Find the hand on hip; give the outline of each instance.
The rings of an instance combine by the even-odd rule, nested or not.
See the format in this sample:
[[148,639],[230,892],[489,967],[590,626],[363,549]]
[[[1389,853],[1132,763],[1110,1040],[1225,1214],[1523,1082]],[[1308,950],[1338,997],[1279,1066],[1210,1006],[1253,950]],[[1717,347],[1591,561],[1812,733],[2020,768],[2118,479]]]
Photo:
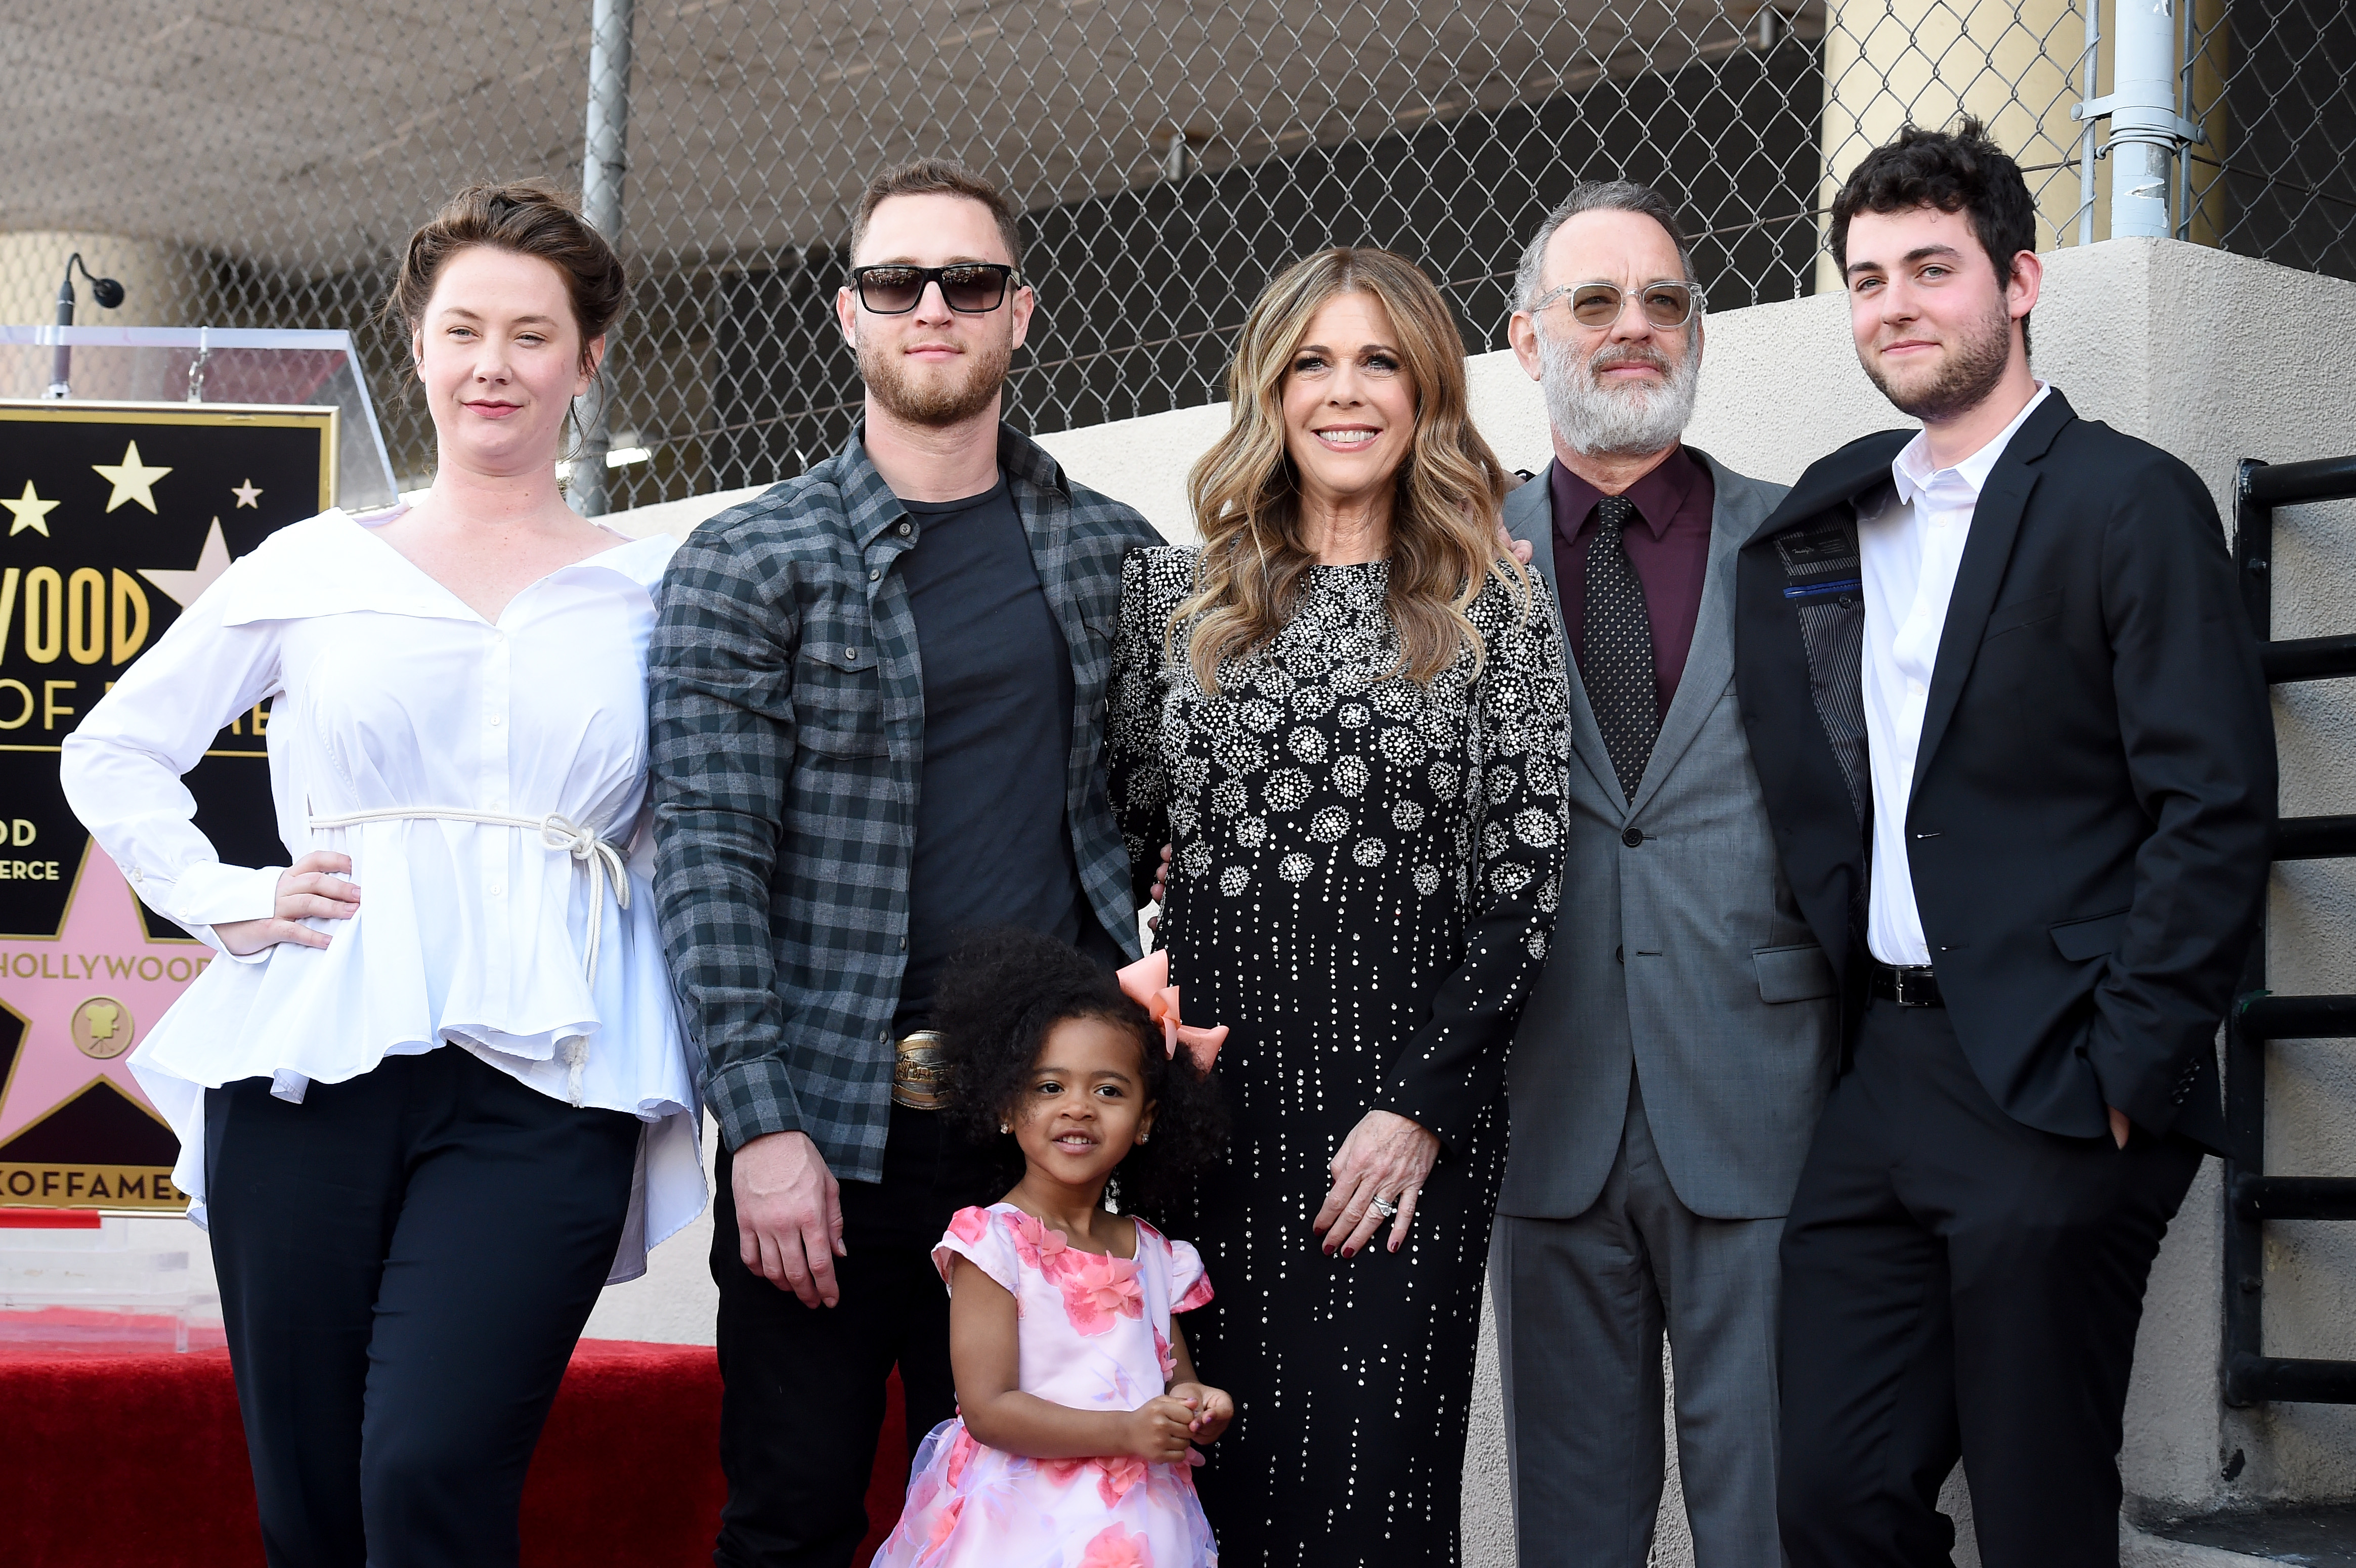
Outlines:
[[214,924],[213,932],[229,954],[245,957],[283,942],[321,949],[329,945],[330,935],[300,923],[308,919],[346,920],[358,912],[359,889],[344,879],[353,868],[348,856],[329,851],[312,851],[300,859],[279,878],[272,916]]

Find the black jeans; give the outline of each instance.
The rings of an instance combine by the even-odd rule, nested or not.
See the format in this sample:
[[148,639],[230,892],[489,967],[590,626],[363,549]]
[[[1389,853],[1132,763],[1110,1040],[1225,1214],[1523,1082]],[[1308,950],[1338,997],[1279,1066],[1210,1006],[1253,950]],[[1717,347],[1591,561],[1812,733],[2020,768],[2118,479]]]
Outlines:
[[390,1058],[366,1075],[339,1084],[312,1083],[300,1105],[273,1098],[268,1079],[244,1079],[206,1094],[209,1226],[270,1568],[509,1568],[519,1560],[518,1509],[530,1460],[573,1346],[614,1261],[626,1211],[641,1124],[624,1113],[573,1107],[539,1093],[455,1047]]
[[984,1153],[969,1146],[934,1113],[893,1106],[882,1183],[841,1182],[846,1256],[834,1260],[841,1295],[837,1307],[814,1308],[745,1267],[741,1260],[729,1153],[720,1155],[711,1264],[720,1296],[717,1339],[723,1390],[720,1455],[729,1488],[714,1562],[721,1568],[841,1568],[851,1562],[869,1525],[863,1506],[884,1415],[886,1380],[896,1363],[905,1391],[910,1457],[930,1429],[956,1413],[948,1353],[948,1299],[930,1255],[957,1209],[998,1200],[1013,1183]]
[[1972,1072],[1944,1010],[1872,1003],[1851,1066],[1837,1084],[1819,1125],[1785,1226],[1783,1243],[1781,1533],[1792,1568],[1946,1568],[1954,1532],[1935,1497],[1959,1456],[1968,1474],[1977,1541],[1987,1568],[2116,1568],[2121,1487],[2116,1467],[2133,1353],[2149,1267],[2202,1157],[2191,1143],[2136,1130],[2123,1151],[2109,1137],[2072,1139],[2029,1129],[2003,1113]]

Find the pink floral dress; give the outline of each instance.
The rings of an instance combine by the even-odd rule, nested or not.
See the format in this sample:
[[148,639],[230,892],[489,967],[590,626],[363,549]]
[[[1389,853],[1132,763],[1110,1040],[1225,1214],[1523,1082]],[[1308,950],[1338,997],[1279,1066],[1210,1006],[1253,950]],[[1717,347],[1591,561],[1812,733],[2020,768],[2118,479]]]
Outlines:
[[[874,1568],[1214,1568],[1218,1553],[1186,1465],[1154,1464],[1131,1456],[1036,1461],[979,1445],[955,1418],[934,1429],[917,1453],[902,1519],[873,1561]],[[933,1255],[946,1281],[961,1255],[1016,1296],[1021,1390],[1078,1409],[1134,1410],[1164,1392],[1176,1369],[1169,1331],[1172,1314],[1205,1306],[1213,1296],[1197,1250],[1137,1221],[1135,1258],[1122,1259],[1072,1249],[1060,1233],[1010,1204],[960,1210]]]

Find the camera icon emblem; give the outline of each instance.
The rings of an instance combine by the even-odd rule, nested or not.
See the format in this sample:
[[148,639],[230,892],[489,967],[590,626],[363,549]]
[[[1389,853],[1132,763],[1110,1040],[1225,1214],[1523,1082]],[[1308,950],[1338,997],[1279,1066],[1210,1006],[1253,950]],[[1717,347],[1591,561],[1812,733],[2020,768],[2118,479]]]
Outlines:
[[112,1060],[125,1053],[135,1041],[135,1023],[128,1008],[113,997],[100,996],[85,999],[75,1008],[70,1017],[70,1031],[74,1045],[84,1055],[100,1061]]

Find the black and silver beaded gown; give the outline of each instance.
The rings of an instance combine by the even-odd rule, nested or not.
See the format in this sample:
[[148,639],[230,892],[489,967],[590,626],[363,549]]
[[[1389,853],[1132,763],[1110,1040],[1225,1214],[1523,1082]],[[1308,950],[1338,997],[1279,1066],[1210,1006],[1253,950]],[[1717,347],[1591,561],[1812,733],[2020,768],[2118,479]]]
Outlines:
[[[1205,694],[1185,665],[1183,627],[1165,659],[1164,629],[1192,587],[1193,549],[1151,549],[1130,555],[1111,678],[1108,748],[1114,804],[1142,888],[1167,841],[1177,848],[1162,929],[1187,1022],[1232,1029],[1217,1064],[1235,1124],[1227,1164],[1205,1180],[1183,1235],[1201,1248],[1217,1296],[1184,1325],[1201,1376],[1236,1397],[1239,1416],[1197,1473],[1226,1568],[1457,1563],[1460,1482],[1490,1225],[1506,1148],[1502,1078],[1513,1023],[1542,963],[1559,902],[1567,736],[1562,650],[1551,616],[1493,581],[1469,611],[1487,650],[1477,677],[1470,649],[1428,687],[1392,672],[1399,645],[1386,608],[1387,563],[1312,568],[1295,617],[1267,651],[1222,667],[1220,694]],[[1412,1116],[1444,1141],[1401,1252],[1389,1253],[1387,1230],[1357,1258],[1326,1257],[1310,1223],[1331,1183],[1327,1162],[1369,1107]]]

